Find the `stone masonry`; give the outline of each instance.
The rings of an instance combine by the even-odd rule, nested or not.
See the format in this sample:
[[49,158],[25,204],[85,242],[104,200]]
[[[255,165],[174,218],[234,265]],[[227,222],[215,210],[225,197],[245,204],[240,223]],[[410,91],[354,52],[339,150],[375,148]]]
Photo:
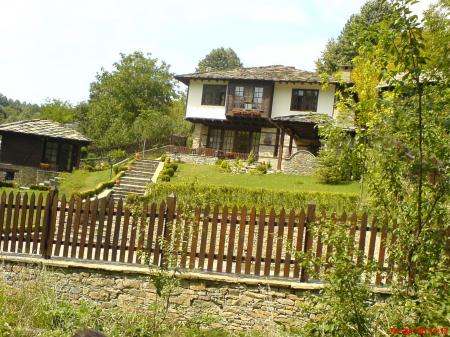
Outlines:
[[[185,272],[179,274],[180,284],[171,298],[170,315],[180,321],[195,318],[210,316],[215,319],[213,326],[224,327],[233,331],[237,331],[276,325],[299,327],[312,316],[324,310],[318,302],[323,284],[313,284],[294,282],[288,280],[238,277],[234,275]],[[24,282],[41,278],[45,283],[54,287],[58,294],[74,303],[78,303],[83,300],[91,301],[104,308],[118,307],[130,311],[142,311],[155,301],[156,295],[155,289],[149,278],[150,270],[143,266],[133,266],[121,264],[91,263],[62,260],[45,260],[38,258],[0,256],[0,278],[11,285],[17,286]],[[374,293],[387,291],[374,288]]]

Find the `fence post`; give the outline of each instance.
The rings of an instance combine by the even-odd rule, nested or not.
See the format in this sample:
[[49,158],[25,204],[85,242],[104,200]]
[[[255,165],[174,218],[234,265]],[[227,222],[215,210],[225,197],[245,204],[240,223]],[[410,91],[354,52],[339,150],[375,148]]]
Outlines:
[[167,198],[166,206],[165,219],[163,223],[163,231],[162,235],[163,239],[160,262],[160,267],[168,267],[167,262],[165,258],[165,250],[167,250],[167,245],[171,246],[170,245],[171,229],[175,218],[176,200],[176,195],[172,192]]
[[54,186],[49,192],[47,199],[47,204],[45,205],[44,218],[44,222],[42,230],[41,247],[41,254],[44,259],[50,259],[52,254],[53,242],[53,238],[55,230],[56,222],[56,216],[58,204],[58,191]]
[[[304,253],[306,254],[311,250],[312,244],[311,232],[311,228],[315,220],[315,210],[316,206],[314,202],[310,202],[307,206],[307,213],[305,227],[306,227],[305,234],[304,249]],[[307,282],[308,280],[308,273],[305,267],[302,267],[301,275],[300,280],[302,282]]]

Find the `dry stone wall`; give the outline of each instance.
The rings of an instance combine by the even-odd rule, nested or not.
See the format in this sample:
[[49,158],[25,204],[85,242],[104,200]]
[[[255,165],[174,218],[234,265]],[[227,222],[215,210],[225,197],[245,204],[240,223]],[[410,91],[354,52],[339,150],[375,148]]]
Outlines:
[[[227,328],[236,331],[271,325],[300,326],[312,315],[308,309],[314,308],[314,312],[320,312],[321,308],[317,304],[319,289],[296,289],[265,284],[228,283],[217,278],[209,280],[205,279],[191,279],[182,277],[179,286],[171,297],[170,313],[172,317],[182,321],[189,319],[210,316],[214,321],[213,326]],[[75,303],[82,301],[91,301],[105,308],[118,307],[127,310],[144,310],[155,301],[156,295],[155,289],[148,276],[138,273],[114,272],[97,269],[75,268],[63,268],[25,263],[9,262],[4,261],[0,268],[0,276],[2,280],[13,286],[18,286],[23,282],[40,278],[47,284],[53,286],[59,295]]]
[[288,158],[283,161],[283,165],[282,170],[286,173],[290,174],[309,175],[313,174],[316,167],[316,158],[313,154],[308,151],[303,150],[299,150]]

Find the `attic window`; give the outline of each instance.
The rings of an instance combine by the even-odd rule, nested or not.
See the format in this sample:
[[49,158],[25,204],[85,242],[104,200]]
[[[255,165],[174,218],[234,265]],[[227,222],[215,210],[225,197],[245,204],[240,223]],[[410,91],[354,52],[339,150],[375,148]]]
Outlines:
[[318,90],[298,89],[293,89],[292,91],[291,106],[290,111],[309,111],[316,112],[317,110],[318,96],[319,92]]
[[226,89],[226,85],[212,85],[204,84],[203,87],[202,100],[201,104],[203,105],[224,106],[225,104]]

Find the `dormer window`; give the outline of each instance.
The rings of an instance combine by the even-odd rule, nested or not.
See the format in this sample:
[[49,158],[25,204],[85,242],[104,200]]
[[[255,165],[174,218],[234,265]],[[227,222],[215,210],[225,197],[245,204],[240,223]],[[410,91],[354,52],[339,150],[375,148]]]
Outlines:
[[225,101],[227,85],[216,85],[204,84],[203,87],[202,99],[201,103],[202,105],[223,106],[225,105]]
[[292,92],[291,102],[291,106],[290,111],[306,111],[317,112],[317,107],[319,90],[301,89],[293,89]]

